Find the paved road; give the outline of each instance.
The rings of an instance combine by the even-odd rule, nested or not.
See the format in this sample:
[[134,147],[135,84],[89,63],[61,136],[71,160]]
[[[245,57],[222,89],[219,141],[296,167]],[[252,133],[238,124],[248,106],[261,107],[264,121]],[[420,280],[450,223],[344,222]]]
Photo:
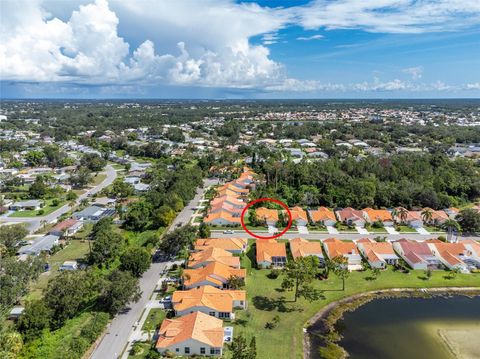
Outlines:
[[[132,303],[127,311],[118,315],[114,318],[109,326],[107,334],[103,338],[90,357],[92,359],[115,359],[119,357],[128,343],[130,336],[134,329],[135,324],[140,318],[142,313],[158,283],[161,277],[161,274],[165,268],[173,264],[173,262],[162,262],[160,263],[152,263],[150,268],[140,279],[140,286],[142,293],[141,298],[137,303]],[[177,216],[168,230],[173,231],[177,227],[188,223],[195,210],[193,208],[198,207],[204,193],[209,186],[217,183],[217,180],[205,179],[203,188],[198,188],[194,198]]]
[[[25,218],[19,217],[14,218],[8,217],[0,217],[0,222],[6,222],[10,224],[17,223],[26,223],[30,233],[33,233],[40,229],[43,224],[52,222],[65,213],[71,210],[72,208],[71,204],[67,204],[45,216],[31,218],[23,217]],[[106,175],[107,177],[99,184],[80,195],[76,201],[75,205],[80,204],[81,200],[99,192],[112,183],[117,177],[117,173],[111,165],[107,165],[105,169]]]
[[[402,233],[395,235],[385,233],[381,233],[365,235],[357,233],[341,233],[337,234],[319,233],[300,234],[296,232],[284,234],[281,238],[286,239],[292,239],[298,237],[310,240],[321,240],[333,237],[343,240],[354,240],[364,238],[387,237],[388,240],[396,240],[404,238],[412,240],[421,241],[432,238],[437,238],[439,234],[422,235],[418,233]],[[217,238],[227,238],[231,237],[244,238],[253,238],[241,229],[236,229],[233,234],[224,234],[223,231],[219,231],[211,230],[211,236]],[[459,239],[471,239],[480,240],[480,236],[467,236],[463,237],[459,237]],[[261,236],[268,236],[267,230],[263,232],[253,232]]]

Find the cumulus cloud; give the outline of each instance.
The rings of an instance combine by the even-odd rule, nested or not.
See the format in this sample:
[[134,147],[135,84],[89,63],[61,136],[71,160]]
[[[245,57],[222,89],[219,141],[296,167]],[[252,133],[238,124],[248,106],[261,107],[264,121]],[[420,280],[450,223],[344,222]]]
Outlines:
[[[153,40],[146,39],[135,49],[130,49],[130,45],[118,34],[119,18],[106,0],[97,0],[73,11],[68,21],[63,21],[46,13],[38,0],[25,2],[7,1],[2,19],[14,14],[8,24],[2,22],[0,57],[0,75],[2,79],[22,81],[68,81],[87,84],[126,84],[136,81],[147,83],[247,88],[282,82],[285,78],[283,66],[272,60],[267,47],[249,44],[249,37],[278,30],[283,25],[282,15],[275,15],[256,5],[242,5],[214,0],[205,2],[211,6],[203,7],[192,1],[156,2],[151,3],[130,1],[119,3],[113,3],[119,13],[128,12],[145,19],[147,23],[151,20],[162,24],[151,28],[175,28],[186,41],[177,41],[171,51],[159,53]],[[181,10],[188,7],[190,12],[195,11],[194,21],[184,16]],[[170,34],[165,31],[165,40]],[[215,22],[219,17],[221,24]]]
[[409,74],[412,78],[413,80],[417,80],[421,78],[422,76],[423,71],[423,67],[421,66],[415,66],[417,67],[412,67],[406,68],[402,70],[403,72]]
[[324,36],[320,34],[315,34],[317,35],[307,36],[303,36],[297,37],[297,40],[304,41],[318,40],[323,38]]

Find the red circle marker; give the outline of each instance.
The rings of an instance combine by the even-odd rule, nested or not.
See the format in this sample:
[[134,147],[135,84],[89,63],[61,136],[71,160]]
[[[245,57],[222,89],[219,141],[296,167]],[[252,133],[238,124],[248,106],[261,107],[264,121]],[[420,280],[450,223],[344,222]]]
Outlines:
[[[240,216],[242,228],[250,235],[256,238],[261,239],[274,239],[279,237],[286,233],[290,228],[292,224],[292,216],[290,211],[287,205],[280,201],[272,198],[262,198],[249,202],[244,208]],[[250,231],[246,226],[244,222],[244,216],[249,207],[260,202],[272,202],[278,204],[283,207],[286,211],[289,217],[289,221],[286,227],[283,231],[278,234],[271,236],[260,236]]]

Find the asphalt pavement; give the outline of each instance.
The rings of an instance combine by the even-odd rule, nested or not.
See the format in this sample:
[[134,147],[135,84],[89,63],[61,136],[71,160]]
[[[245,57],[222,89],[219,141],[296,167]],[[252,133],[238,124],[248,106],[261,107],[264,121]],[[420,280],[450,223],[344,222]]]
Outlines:
[[[47,215],[32,218],[30,217],[0,217],[0,222],[9,223],[7,224],[25,223],[30,233],[34,233],[44,225],[44,224],[51,223],[59,217],[73,208],[69,203],[63,206]],[[117,173],[111,165],[107,165],[105,168],[106,177],[101,183],[94,187],[88,190],[77,198],[75,205],[78,205],[84,199],[90,196],[99,192],[112,183],[117,177]]]
[[[142,292],[140,300],[135,303],[131,303],[127,310],[117,315],[109,325],[106,333],[90,357],[92,359],[114,359],[119,358],[129,342],[130,335],[135,329],[135,324],[139,321],[145,307],[149,302],[150,298],[158,283],[164,270],[173,264],[173,262],[160,262],[152,264],[150,268],[140,279],[140,287]],[[172,231],[176,228],[187,224],[198,206],[207,188],[212,185],[217,183],[217,180],[211,179],[204,179],[203,188],[198,188],[195,196],[183,209],[177,216],[170,227],[168,231]]]

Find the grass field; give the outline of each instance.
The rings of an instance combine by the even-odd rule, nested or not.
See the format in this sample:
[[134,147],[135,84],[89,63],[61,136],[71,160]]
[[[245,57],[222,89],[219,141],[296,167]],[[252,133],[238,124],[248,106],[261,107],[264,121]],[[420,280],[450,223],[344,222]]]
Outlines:
[[46,262],[50,264],[51,268],[49,272],[42,273],[36,282],[33,283],[27,295],[24,299],[26,300],[33,299],[37,299],[41,297],[42,290],[46,288],[49,280],[58,274],[58,268],[62,265],[64,261],[71,260],[75,260],[80,261],[86,256],[89,251],[89,246],[88,241],[76,240],[72,240],[66,247],[53,255],[47,258]]
[[[52,199],[45,201],[45,205],[42,209],[38,210],[36,210],[16,211],[9,215],[9,217],[17,218],[20,217],[29,217],[44,216],[49,214],[61,207],[67,203],[66,201],[60,201],[58,205],[56,206],[52,206]],[[43,209],[43,213],[40,214],[40,213]]]
[[142,330],[146,331],[147,330],[151,330],[158,329],[165,318],[166,316],[166,312],[162,309],[156,308],[154,308],[150,310],[146,320],[145,321],[142,327]]
[[[298,359],[303,358],[303,328],[311,317],[323,307],[331,302],[347,296],[373,290],[402,287],[416,288],[462,286],[473,286],[480,287],[480,274],[459,274],[453,279],[446,279],[448,272],[442,271],[435,271],[430,280],[421,279],[425,276],[422,271],[411,271],[407,274],[394,271],[390,268],[380,274],[376,280],[367,280],[371,275],[370,271],[364,272],[352,272],[346,280],[346,290],[342,291],[341,281],[334,274],[330,275],[329,279],[324,281],[316,280],[313,285],[318,289],[323,291],[324,298],[311,304],[303,299],[293,302],[293,292],[285,292],[281,289],[282,275],[275,279],[270,279],[266,276],[271,270],[259,270],[252,268],[254,254],[251,249],[242,259],[242,263],[247,270],[246,286],[248,301],[248,310],[235,312],[237,317],[234,323],[236,334],[243,333],[247,338],[256,337],[258,359],[294,358]],[[273,329],[265,329],[265,324],[271,321],[277,314],[280,319],[278,326]]]

